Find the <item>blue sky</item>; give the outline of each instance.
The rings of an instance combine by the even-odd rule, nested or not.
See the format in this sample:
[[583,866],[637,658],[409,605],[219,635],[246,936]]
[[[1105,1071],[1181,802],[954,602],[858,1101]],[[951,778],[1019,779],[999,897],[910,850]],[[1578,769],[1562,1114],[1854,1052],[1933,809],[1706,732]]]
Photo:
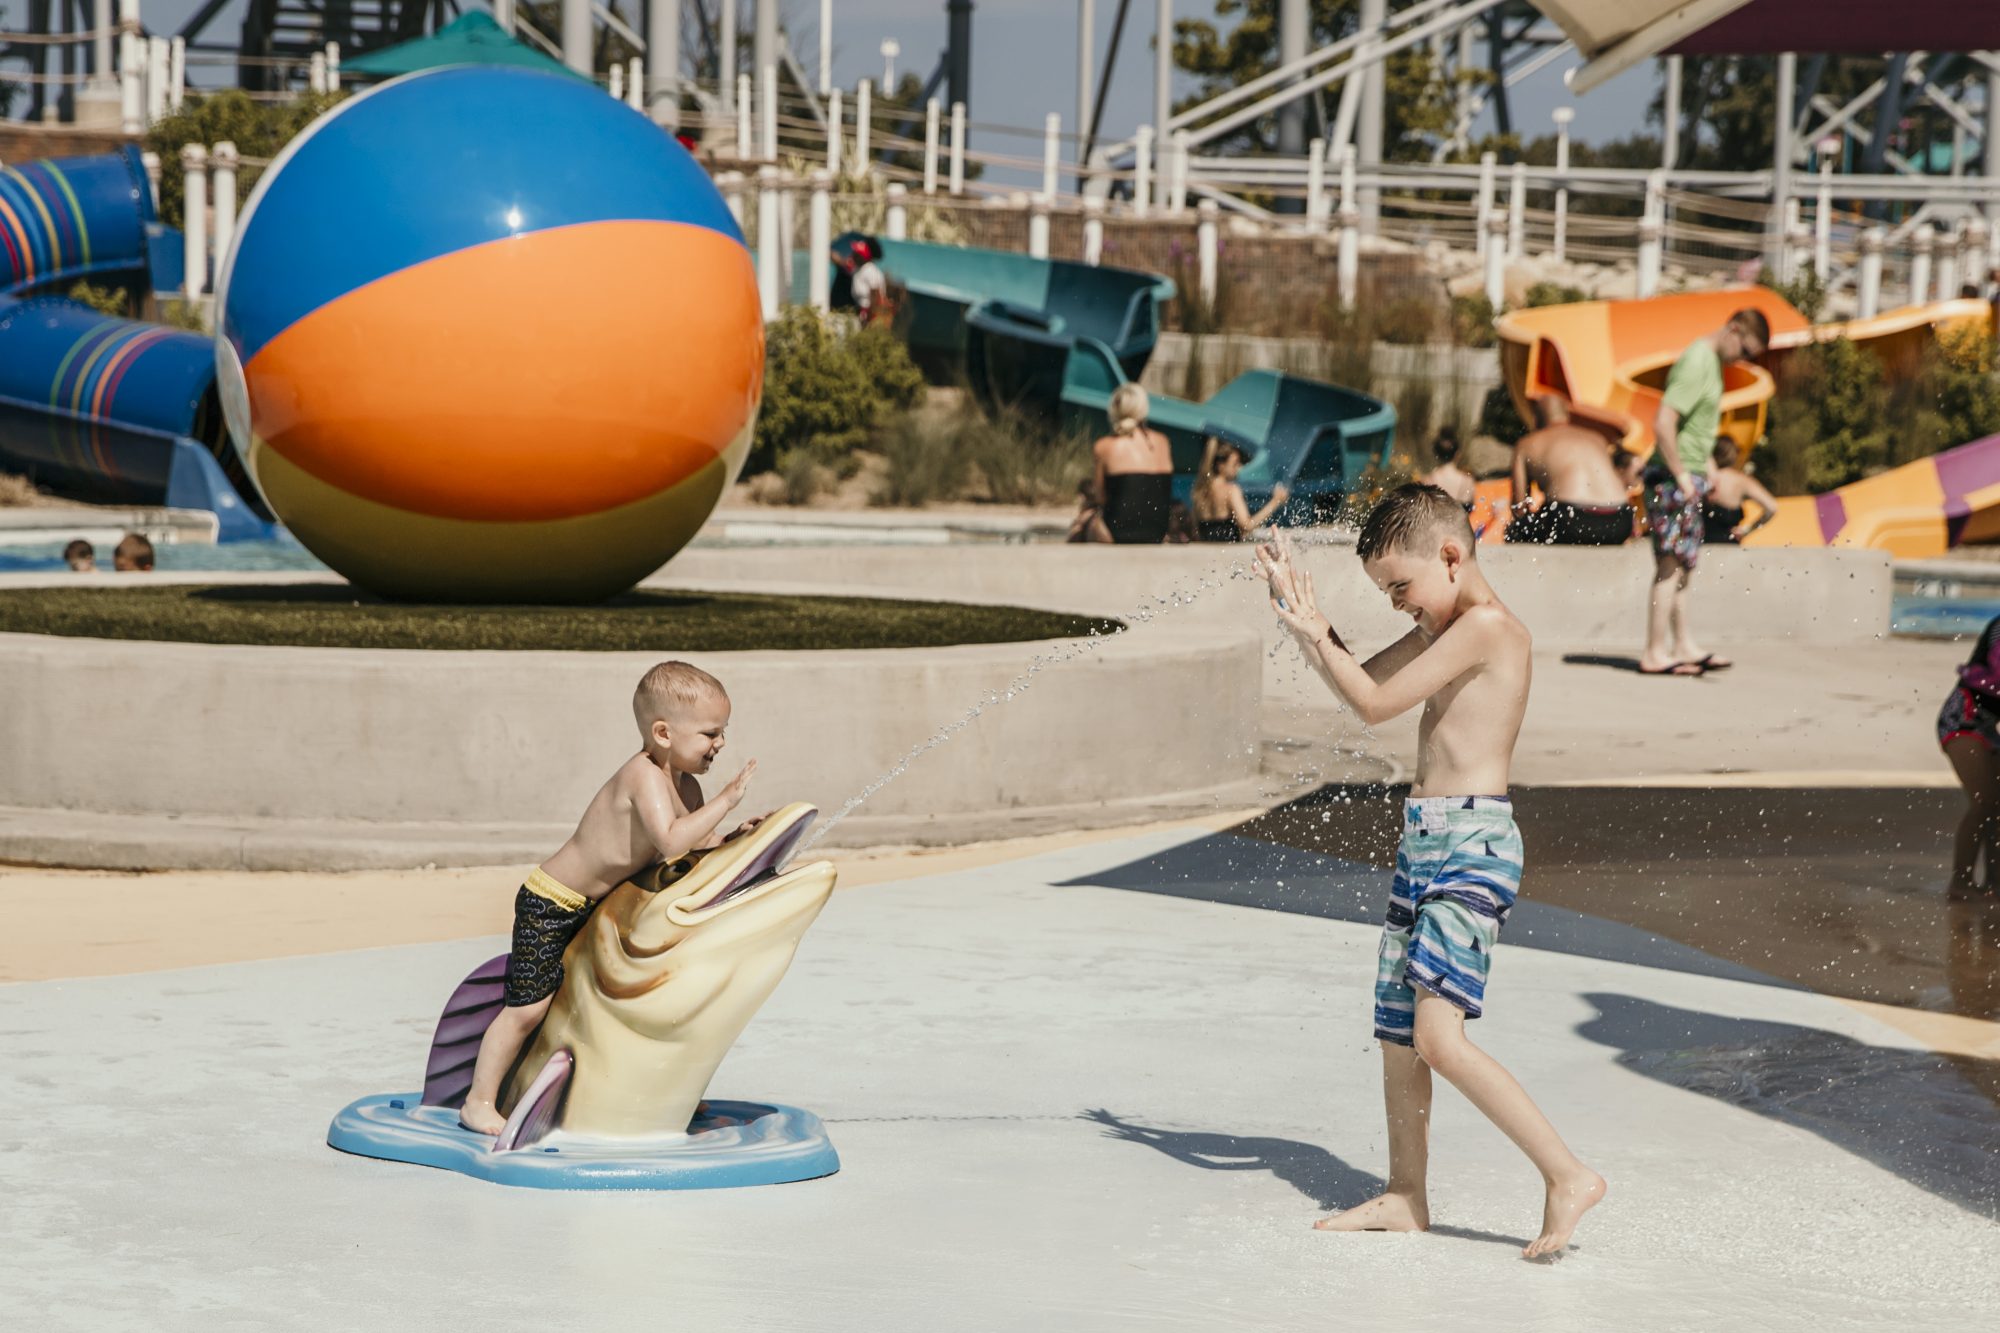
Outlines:
[[[1047,111],[1061,112],[1067,125],[1074,120],[1077,0],[977,0],[973,14],[974,52],[971,116],[976,121],[1039,128]],[[835,77],[844,87],[881,74],[880,43],[888,37],[901,43],[900,68],[928,74],[945,42],[945,0],[834,0]],[[1560,82],[1562,69],[1577,62],[1574,56],[1554,63],[1512,90],[1518,126],[1530,136],[1551,129],[1550,111],[1562,104],[1577,106],[1574,137],[1593,142],[1621,137],[1644,127],[1645,108],[1658,83],[1657,66],[1650,61],[1582,99],[1571,98]],[[1132,0],[1131,15],[1106,108],[1106,134],[1118,139],[1152,116],[1152,35],[1156,0]],[[816,70],[819,0],[780,0],[797,51],[809,71]],[[175,31],[198,6],[200,0],[142,0],[144,17],[155,30]],[[1109,37],[1117,0],[1096,0],[1099,61]],[[1213,0],[1175,0],[1176,17],[1213,16]],[[242,5],[237,2],[210,31],[233,34],[240,29]],[[620,9],[633,16],[644,0],[620,0]],[[738,0],[747,15],[755,0]]]

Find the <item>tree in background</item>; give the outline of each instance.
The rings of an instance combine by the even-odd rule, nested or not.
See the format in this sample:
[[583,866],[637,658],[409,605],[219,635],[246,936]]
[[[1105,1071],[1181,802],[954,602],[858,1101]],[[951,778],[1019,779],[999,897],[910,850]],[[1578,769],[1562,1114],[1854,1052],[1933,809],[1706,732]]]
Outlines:
[[[23,92],[23,85],[0,79],[0,120],[9,116],[13,102]],[[0,6],[0,31],[6,30],[8,12],[5,6]]]
[[145,147],[159,155],[162,170],[159,191],[161,220],[170,227],[182,227],[184,186],[180,155],[183,146],[192,143],[206,148],[222,142],[233,142],[245,163],[237,175],[238,204],[245,203],[264,167],[254,164],[273,160],[288,142],[344,97],[345,93],[305,94],[284,103],[259,103],[238,89],[206,95],[188,91],[181,109],[157,121],[146,134]]
[[[1275,69],[1278,64],[1278,0],[1215,0],[1216,20],[1237,19],[1226,35],[1209,19],[1186,19],[1175,22],[1174,60],[1178,68],[1202,79],[1197,91],[1176,104],[1175,111],[1185,110]],[[1452,84],[1434,64],[1428,46],[1419,46],[1390,57],[1385,66],[1384,157],[1391,161],[1429,160],[1436,143],[1452,129]],[[1359,0],[1310,0],[1308,49],[1349,37],[1358,29]],[[1217,152],[1249,154],[1276,152],[1278,118],[1273,114],[1245,124],[1212,144]],[[1322,95],[1307,99],[1307,136],[1325,135],[1337,103],[1337,89],[1332,99]]]

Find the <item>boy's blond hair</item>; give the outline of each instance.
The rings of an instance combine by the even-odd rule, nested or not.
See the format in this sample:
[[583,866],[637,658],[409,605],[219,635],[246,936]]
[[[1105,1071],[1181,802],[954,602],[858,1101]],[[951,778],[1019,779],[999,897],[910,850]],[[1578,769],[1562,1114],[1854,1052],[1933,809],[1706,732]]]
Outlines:
[[1375,505],[1362,523],[1357,539],[1357,554],[1364,562],[1385,554],[1419,549],[1429,542],[1457,538],[1463,543],[1468,558],[1476,558],[1476,542],[1466,509],[1438,486],[1412,482],[1394,489]]
[[657,664],[643,676],[636,689],[633,703],[635,716],[644,731],[653,721],[669,717],[682,709],[696,705],[718,696],[727,699],[727,693],[720,681],[712,675],[684,661],[674,660]]

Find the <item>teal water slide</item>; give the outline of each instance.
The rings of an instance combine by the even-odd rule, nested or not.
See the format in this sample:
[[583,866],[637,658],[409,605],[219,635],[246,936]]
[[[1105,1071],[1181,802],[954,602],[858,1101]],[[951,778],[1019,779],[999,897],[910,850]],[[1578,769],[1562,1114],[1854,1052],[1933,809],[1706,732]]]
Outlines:
[[[1176,295],[1174,283],[1160,275],[996,251],[847,233],[832,246],[843,259],[857,240],[868,239],[900,299],[894,326],[932,383],[965,385],[987,409],[1020,411],[1064,431],[1095,435],[1109,430],[1108,400],[1119,384],[1140,378],[1159,338],[1161,308]],[[1386,461],[1397,419],[1391,406],[1367,394],[1272,370],[1242,372],[1203,403],[1152,393],[1149,423],[1167,436],[1173,447],[1177,492],[1186,499],[1207,437],[1223,428],[1256,444],[1258,453],[1239,478],[1252,509],[1260,508],[1280,482],[1292,493],[1280,519],[1291,524],[1329,520],[1365,471]],[[849,304],[846,272],[834,266],[834,303]]]

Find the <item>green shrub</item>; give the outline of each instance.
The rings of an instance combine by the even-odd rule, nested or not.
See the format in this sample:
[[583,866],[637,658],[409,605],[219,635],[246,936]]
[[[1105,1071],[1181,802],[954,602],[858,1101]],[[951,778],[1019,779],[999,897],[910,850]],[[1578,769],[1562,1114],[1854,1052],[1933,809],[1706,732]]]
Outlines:
[[1090,442],[1081,436],[1059,434],[1016,412],[1004,412],[990,418],[968,411],[959,446],[983,482],[987,498],[996,503],[1026,505],[1061,503],[1075,498],[1078,484],[1092,469]]
[[1983,328],[1967,328],[1945,334],[1924,353],[1916,376],[1897,393],[1892,417],[1910,424],[1891,440],[1889,464],[1898,465],[2000,432],[2000,378],[1996,378],[1996,343]]
[[1485,348],[1494,346],[1497,340],[1494,324],[1496,312],[1492,303],[1484,293],[1453,297],[1451,312],[1452,338],[1457,345],[1472,348]]
[[102,286],[84,281],[74,284],[65,294],[68,300],[86,306],[103,315],[122,319],[132,317],[130,294],[124,288],[116,286]]
[[1531,285],[1525,294],[1525,306],[1530,308],[1577,303],[1591,300],[1589,294],[1579,288],[1548,281],[1540,281]]
[[912,405],[923,391],[921,378],[901,344],[882,331],[856,332],[849,321],[824,319],[810,308],[794,307],[767,328],[764,397],[745,473],[782,470],[789,492],[807,486],[805,463],[844,475],[852,472],[854,453],[896,408]]
[[1784,298],[1810,322],[1817,322],[1824,310],[1828,294],[1815,269],[1806,264],[1789,282],[1780,283],[1768,266],[1760,271],[1758,283]]
[[1883,468],[1889,457],[1891,401],[1880,361],[1850,340],[1841,338],[1804,346],[1791,353],[1780,366],[1778,389],[1769,413],[1769,456],[1763,474],[1775,491],[1825,491],[1855,481]]
[[881,485],[870,499],[879,506],[921,507],[934,501],[957,498],[964,494],[970,475],[969,458],[959,446],[956,427],[960,413],[948,417],[910,412],[898,416],[878,435],[875,446],[885,463]]
[[1399,345],[1427,345],[1434,341],[1438,328],[1437,310],[1430,301],[1419,297],[1406,297],[1383,304],[1374,312],[1373,333],[1376,340]]
[[[233,142],[244,160],[272,161],[289,141],[344,97],[345,93],[306,94],[284,103],[258,103],[238,89],[209,94],[188,91],[181,109],[157,121],[146,135],[144,147],[160,155],[160,218],[169,228],[183,226],[183,174],[179,155],[183,146],[196,143],[207,149],[220,142]],[[246,164],[238,169],[236,186],[239,206],[246,201],[264,167]]]

